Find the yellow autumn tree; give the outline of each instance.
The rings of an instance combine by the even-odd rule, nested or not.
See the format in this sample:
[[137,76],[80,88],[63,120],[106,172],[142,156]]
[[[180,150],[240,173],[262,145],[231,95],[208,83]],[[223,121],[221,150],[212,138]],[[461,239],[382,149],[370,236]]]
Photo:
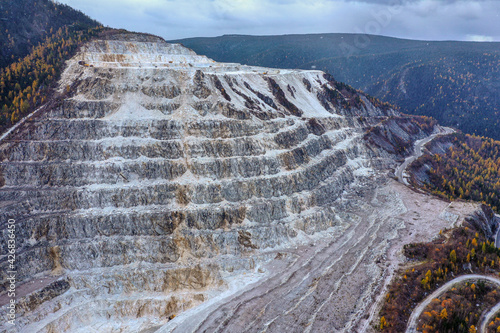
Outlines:
[[450,260],[452,263],[456,263],[457,259],[457,255],[455,250],[452,250],[450,253]]
[[384,316],[382,316],[380,320],[380,327],[381,331],[385,326],[386,328],[387,324],[386,320]]
[[440,318],[442,319],[446,319],[448,318],[448,314],[447,313],[446,308],[443,308],[440,314]]

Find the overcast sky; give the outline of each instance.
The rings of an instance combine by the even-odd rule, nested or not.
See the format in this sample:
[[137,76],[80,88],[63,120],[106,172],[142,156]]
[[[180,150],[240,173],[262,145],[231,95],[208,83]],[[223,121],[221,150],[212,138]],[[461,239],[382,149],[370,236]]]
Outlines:
[[328,33],[342,32],[347,33],[366,33],[414,39],[435,40],[467,40],[500,41],[500,0],[58,0],[82,11],[105,25],[140,32],[148,32],[170,39],[231,34],[273,35],[280,34]]

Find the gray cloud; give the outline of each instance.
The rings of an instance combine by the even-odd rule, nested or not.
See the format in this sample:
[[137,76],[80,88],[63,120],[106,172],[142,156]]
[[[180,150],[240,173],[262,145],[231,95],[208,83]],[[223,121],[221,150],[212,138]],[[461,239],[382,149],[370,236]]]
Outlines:
[[432,40],[491,40],[500,41],[500,1],[496,0],[321,0],[106,0],[59,0],[80,10],[107,25],[114,27],[157,34],[169,39],[199,36],[216,36],[224,34],[245,34],[264,35],[298,33],[359,32],[385,35],[404,38]]

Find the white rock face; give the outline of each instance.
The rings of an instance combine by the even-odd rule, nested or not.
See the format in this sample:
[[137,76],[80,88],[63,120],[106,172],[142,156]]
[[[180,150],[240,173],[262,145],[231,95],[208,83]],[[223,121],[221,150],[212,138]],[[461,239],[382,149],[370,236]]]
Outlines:
[[154,66],[159,66],[163,68],[170,68],[187,66],[189,64],[197,67],[210,65],[216,62],[204,56],[199,56],[193,51],[178,44],[172,44],[153,42],[131,42],[107,40],[101,40],[85,45],[82,49],[80,54],[74,60],[83,60],[88,64],[97,67],[106,67],[110,68],[125,67],[135,67],[154,68]]
[[[18,247],[17,276],[26,288],[19,299],[17,329],[24,332],[85,332],[224,331],[313,332],[339,330],[352,332],[373,305],[388,273],[384,269],[385,258],[406,223],[398,216],[408,211],[399,195],[374,189],[387,183],[385,167],[394,164],[393,157],[363,140],[366,131],[396,113],[341,84],[319,71],[281,70],[215,62],[179,45],[171,45],[148,36],[120,35],[88,43],[69,63],[60,81],[60,93],[70,92],[57,103],[13,131],[0,145],[0,199],[2,231],[8,218],[16,218]],[[398,129],[409,142],[425,136],[409,124]],[[6,283],[7,259],[0,256],[1,279]],[[181,314],[170,322],[169,315]],[[2,238],[2,254],[7,247]],[[202,304],[191,311],[184,310]]]

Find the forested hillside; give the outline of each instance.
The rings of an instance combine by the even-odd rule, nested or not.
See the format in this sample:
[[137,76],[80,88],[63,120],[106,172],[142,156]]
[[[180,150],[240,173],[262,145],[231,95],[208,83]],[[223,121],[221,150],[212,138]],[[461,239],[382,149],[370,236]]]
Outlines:
[[286,68],[320,69],[330,73],[339,81],[345,82],[374,96],[397,106],[405,113],[433,116],[443,125],[456,127],[468,133],[487,136],[500,139],[500,43],[444,42],[413,41],[386,37],[349,34],[317,34],[311,35],[259,36],[230,35],[212,38],[191,38],[177,41],[199,53],[204,54],[218,61],[237,62],[246,64]]
[[60,74],[64,68],[65,60],[69,59],[76,51],[79,46],[103,30],[100,24],[92,20],[82,13],[64,5],[56,4],[51,1],[43,0],[32,1],[28,0],[8,1],[1,3],[2,19],[0,23],[2,43],[2,51],[1,63],[7,65],[0,68],[0,133],[23,117],[45,102],[50,94]]
[[500,100],[500,54],[496,52],[457,52],[453,56],[447,55],[431,61],[408,64],[404,68],[393,70],[390,77],[374,84],[369,90],[371,94],[400,106],[402,111],[431,116],[438,119],[441,124],[457,127],[467,133],[491,137],[500,139],[500,116],[499,112]]
[[443,197],[452,199],[457,198],[483,202],[490,205],[495,211],[500,212],[500,141],[482,137],[460,134],[455,134],[451,137],[442,137],[429,144],[429,149],[435,154],[425,154],[412,165],[413,173],[412,180],[413,184]]
[[31,52],[33,47],[44,41],[46,37],[50,36],[61,28],[66,26],[70,26],[79,30],[85,30],[99,25],[99,23],[93,20],[81,12],[74,9],[66,5],[47,0],[2,0],[0,3],[0,46],[0,69],[24,56]]
[[[408,318],[415,307],[428,295],[448,281],[458,276],[472,273],[488,275],[497,272],[500,268],[500,250],[485,235],[481,230],[477,230],[473,224],[466,222],[464,226],[443,232],[432,242],[426,243],[410,244],[405,246],[404,253],[408,261],[406,268],[399,271],[397,276],[390,284],[380,314],[380,321],[377,328],[382,332],[393,333],[399,333],[405,331]],[[476,284],[459,284],[440,297],[438,301],[434,301],[425,309],[418,326],[420,332],[443,332],[466,333],[474,332],[479,325],[480,315],[498,303],[498,290],[480,282]]]

